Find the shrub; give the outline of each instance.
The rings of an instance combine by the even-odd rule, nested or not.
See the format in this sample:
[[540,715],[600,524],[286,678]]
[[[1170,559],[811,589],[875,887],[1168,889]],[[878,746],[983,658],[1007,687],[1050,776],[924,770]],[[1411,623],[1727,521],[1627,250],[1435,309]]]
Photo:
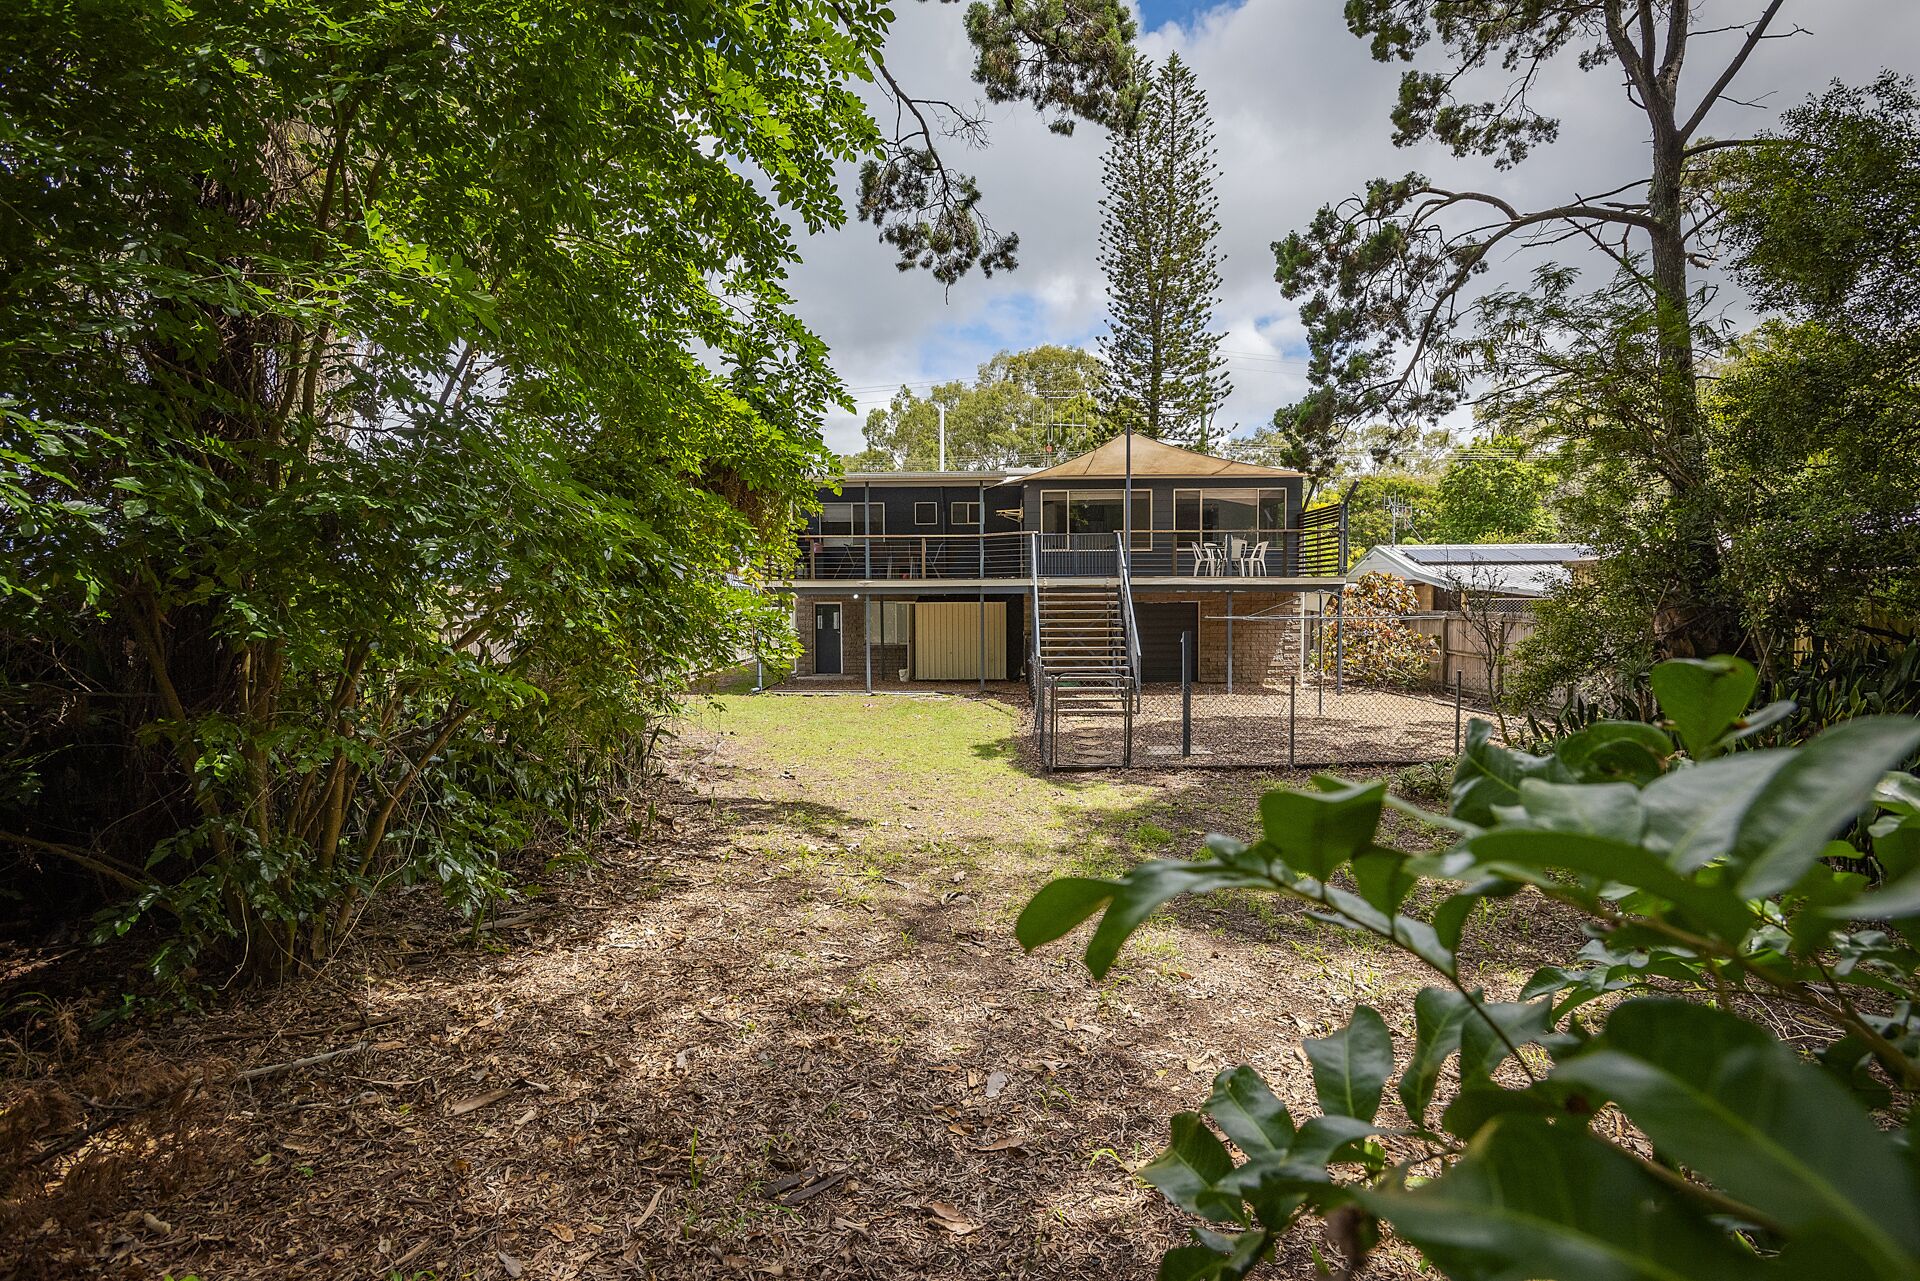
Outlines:
[[[1321,1217],[1356,1269],[1386,1223],[1449,1278],[1913,1277],[1920,1274],[1920,1179],[1909,1140],[1886,1130],[1920,1092],[1920,783],[1890,769],[1920,747],[1920,720],[1884,716],[1835,725],[1802,747],[1730,751],[1789,714],[1783,703],[1743,716],[1758,679],[1741,660],[1662,663],[1652,680],[1667,726],[1600,720],[1539,756],[1499,747],[1478,721],[1453,778],[1447,850],[1420,856],[1382,844],[1382,808],[1410,809],[1381,785],[1317,779],[1317,791],[1272,791],[1260,803],[1264,837],[1251,844],[1214,836],[1196,860],[1148,862],[1116,881],[1069,877],[1046,885],[1018,918],[1018,939],[1031,950],[1101,913],[1084,954],[1096,977],[1105,974],[1133,929],[1174,896],[1241,889],[1295,896],[1327,923],[1377,936],[1422,961],[1442,981],[1417,993],[1411,1047],[1399,1057],[1384,1018],[1364,1005],[1333,1035],[1305,1043],[1320,1115],[1295,1118],[1250,1066],[1223,1070],[1199,1110],[1174,1117],[1170,1149],[1139,1174],[1207,1225],[1161,1260],[1163,1281],[1243,1277],[1271,1258],[1276,1242],[1306,1218]],[[1464,927],[1479,904],[1528,889],[1585,916],[1590,941],[1577,957],[1539,970],[1510,1001],[1469,986],[1461,952]],[[1854,849],[1832,839],[1866,813],[1885,884],[1828,865]],[[1444,891],[1425,920],[1402,910],[1422,879]],[[1768,1011],[1789,1015],[1799,1049],[1780,1040]]]
[[1408,687],[1423,679],[1440,650],[1437,640],[1408,626],[1403,617],[1418,612],[1418,597],[1409,583],[1393,574],[1374,572],[1345,587],[1340,612],[1327,629],[1321,645],[1320,664],[1324,675],[1341,674],[1343,681],[1361,685]]

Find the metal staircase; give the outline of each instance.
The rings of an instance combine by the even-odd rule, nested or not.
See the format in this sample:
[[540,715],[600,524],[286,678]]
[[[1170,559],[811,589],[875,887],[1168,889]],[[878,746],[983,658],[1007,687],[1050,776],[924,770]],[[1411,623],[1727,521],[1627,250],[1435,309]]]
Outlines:
[[1051,585],[1036,577],[1033,587],[1036,677],[1043,754],[1049,768],[1093,768],[1131,765],[1134,715],[1139,699],[1139,652],[1129,581],[1123,554],[1117,584]]

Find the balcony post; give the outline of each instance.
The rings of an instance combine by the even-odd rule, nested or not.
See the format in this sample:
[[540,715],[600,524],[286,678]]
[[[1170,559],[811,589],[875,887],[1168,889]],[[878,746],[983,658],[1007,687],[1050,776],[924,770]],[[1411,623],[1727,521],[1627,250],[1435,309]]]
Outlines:
[[864,575],[866,580],[871,582],[873,578],[872,567],[872,544],[870,488],[870,482],[863,482],[862,501],[861,527],[864,555]]
[[978,550],[978,580],[977,603],[978,643],[978,689],[984,694],[986,681],[985,660],[986,651],[985,644],[986,627],[984,606],[985,554],[985,527],[984,484],[982,480],[977,488],[976,535]]

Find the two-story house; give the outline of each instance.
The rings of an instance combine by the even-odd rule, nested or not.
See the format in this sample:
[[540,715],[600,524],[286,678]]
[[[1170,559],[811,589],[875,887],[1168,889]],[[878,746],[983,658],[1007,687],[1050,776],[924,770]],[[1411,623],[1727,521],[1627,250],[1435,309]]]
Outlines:
[[821,491],[822,511],[809,521],[790,582],[802,652],[795,676],[865,682],[1065,680],[1074,688],[1179,681],[1183,652],[1191,678],[1201,683],[1284,684],[1298,664],[1302,595],[1341,590],[1346,540],[1343,508],[1303,510],[1301,473],[1222,459],[1138,436],[1114,439],[1089,452],[1039,471],[864,473]]

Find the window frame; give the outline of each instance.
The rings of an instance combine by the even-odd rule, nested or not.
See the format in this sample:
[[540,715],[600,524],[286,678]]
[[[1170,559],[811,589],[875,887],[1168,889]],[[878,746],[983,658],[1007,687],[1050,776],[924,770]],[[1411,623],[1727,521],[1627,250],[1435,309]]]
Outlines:
[[914,500],[914,523],[917,528],[922,527],[939,526],[939,500]]

